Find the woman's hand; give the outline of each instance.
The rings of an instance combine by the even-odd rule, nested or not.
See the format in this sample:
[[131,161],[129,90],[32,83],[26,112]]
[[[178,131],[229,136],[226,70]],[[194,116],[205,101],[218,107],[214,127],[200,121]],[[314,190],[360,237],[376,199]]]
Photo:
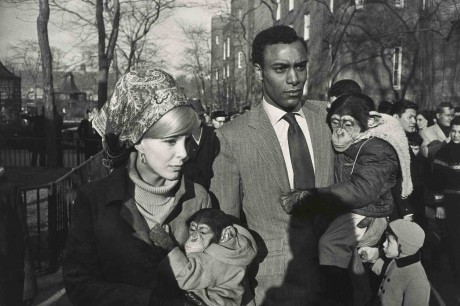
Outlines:
[[162,227],[158,224],[156,224],[150,231],[149,236],[152,241],[155,245],[164,249],[169,252],[170,251],[176,247],[176,243],[175,242],[167,231]]
[[360,256],[362,261],[365,262],[375,263],[379,257],[379,250],[378,248],[370,247],[362,247],[358,249],[358,253]]

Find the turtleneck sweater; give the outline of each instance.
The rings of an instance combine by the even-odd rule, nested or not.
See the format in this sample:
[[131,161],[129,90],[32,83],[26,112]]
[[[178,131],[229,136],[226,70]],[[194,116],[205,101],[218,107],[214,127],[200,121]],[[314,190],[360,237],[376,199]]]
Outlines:
[[158,224],[162,225],[169,214],[173,209],[175,205],[174,196],[170,193],[176,186],[180,180],[170,181],[166,180],[165,185],[157,187],[149,184],[142,180],[141,176],[136,168],[137,152],[133,152],[130,156],[128,167],[128,173],[131,180],[134,185],[134,192],[133,197],[137,207],[142,216],[144,217],[150,229],[154,227],[154,225]]

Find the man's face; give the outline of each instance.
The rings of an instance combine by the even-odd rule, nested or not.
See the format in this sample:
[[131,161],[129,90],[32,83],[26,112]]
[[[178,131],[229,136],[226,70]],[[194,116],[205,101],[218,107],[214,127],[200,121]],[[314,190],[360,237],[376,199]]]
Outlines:
[[415,132],[416,128],[416,110],[414,109],[406,109],[404,113],[400,117],[396,115],[399,120],[400,123],[406,133],[410,133]]
[[256,74],[263,83],[264,95],[265,100],[270,104],[286,111],[293,111],[299,106],[303,91],[303,88],[307,78],[307,54],[304,46],[300,41],[296,41],[290,44],[277,44],[265,46],[264,54],[264,64],[263,68],[256,63]]
[[218,129],[219,128],[225,123],[225,117],[216,117],[216,118],[212,120],[212,121],[214,128]]
[[458,144],[460,143],[460,125],[453,125],[450,132],[451,140],[453,143]]
[[446,127],[450,126],[451,121],[453,118],[454,113],[454,109],[453,108],[451,109],[447,107],[443,108],[441,113],[436,114],[436,115],[438,119],[438,123],[443,126],[447,126]]

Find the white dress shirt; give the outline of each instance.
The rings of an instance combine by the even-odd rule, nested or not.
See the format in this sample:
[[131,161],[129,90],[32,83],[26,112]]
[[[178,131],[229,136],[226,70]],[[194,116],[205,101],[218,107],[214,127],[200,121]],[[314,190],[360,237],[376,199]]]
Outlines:
[[[295,188],[293,179],[294,177],[290,154],[289,149],[288,139],[288,135],[289,123],[282,118],[287,112],[274,106],[270,104],[263,99],[263,106],[274,129],[281,147],[282,152],[286,166],[289,181],[291,189]],[[313,168],[315,171],[314,155],[312,147],[311,137],[306,119],[301,107],[300,110],[294,112],[296,120],[300,127],[306,139],[311,158],[312,160]]]

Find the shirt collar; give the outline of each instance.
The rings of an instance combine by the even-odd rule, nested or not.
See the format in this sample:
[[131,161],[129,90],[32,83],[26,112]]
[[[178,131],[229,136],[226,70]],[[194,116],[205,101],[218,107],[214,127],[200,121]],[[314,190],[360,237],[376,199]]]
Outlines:
[[[287,112],[270,104],[263,97],[263,101],[262,101],[264,109],[266,112],[273,127],[274,126],[282,119],[282,118]],[[301,106],[298,111],[291,112],[297,115],[299,115],[303,118],[305,118],[303,111]]]

